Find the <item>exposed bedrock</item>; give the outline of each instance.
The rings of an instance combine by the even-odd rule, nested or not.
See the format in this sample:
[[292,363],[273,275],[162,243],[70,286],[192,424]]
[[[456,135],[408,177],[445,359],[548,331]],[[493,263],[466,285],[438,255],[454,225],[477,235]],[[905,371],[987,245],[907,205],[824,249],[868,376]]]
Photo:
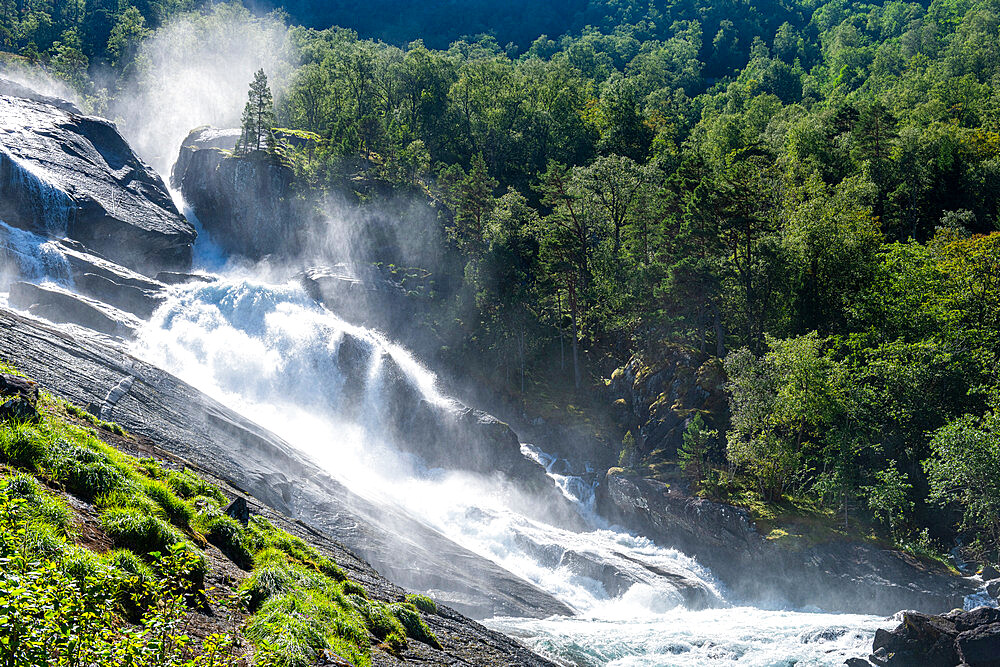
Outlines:
[[30,320],[8,310],[0,310],[0,356],[57,394],[81,405],[89,405],[104,418],[116,421],[129,431],[151,438],[165,450],[195,463],[281,512],[314,524],[373,565],[384,575],[406,588],[433,592],[439,600],[470,616],[519,615],[540,617],[571,612],[565,605],[536,587],[458,545],[413,518],[400,508],[375,504],[357,496],[279,438],[165,372],[136,359],[103,339]]
[[168,269],[183,269],[189,267],[196,231],[176,209],[160,177],[137,157],[111,121],[79,114],[70,104],[33,94],[22,87],[0,80],[0,219],[45,236],[73,238],[119,264],[147,273]]
[[279,255],[298,252],[302,247],[303,238],[299,236],[307,230],[308,206],[296,200],[292,191],[293,170],[263,154],[248,156],[234,156],[232,152],[240,131],[201,128],[192,132],[184,141],[171,175],[171,183],[181,191],[185,199],[212,240],[228,253],[255,260],[274,254]]
[[952,667],[1000,667],[1000,609],[980,607],[969,611],[954,610],[938,616],[909,611],[899,613],[901,623],[892,631],[877,629],[869,659],[853,658],[847,662],[849,667]]
[[598,490],[598,509],[610,520],[642,533],[661,544],[680,549],[710,569],[739,600],[766,607],[816,607],[829,611],[889,615],[901,609],[915,609],[935,613],[962,607],[966,596],[976,591],[976,584],[948,573],[942,565],[926,563],[903,553],[849,540],[818,542],[787,540],[769,540],[760,535],[745,510],[672,491],[661,483],[637,477],[610,474]]

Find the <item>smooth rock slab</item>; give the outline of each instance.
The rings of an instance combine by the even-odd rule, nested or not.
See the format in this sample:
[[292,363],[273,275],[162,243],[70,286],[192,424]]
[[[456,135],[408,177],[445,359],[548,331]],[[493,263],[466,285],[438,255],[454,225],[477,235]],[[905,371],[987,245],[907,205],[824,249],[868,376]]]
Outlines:
[[118,263],[140,271],[188,268],[191,260],[191,247],[197,235],[192,225],[177,211],[161,178],[138,158],[111,122],[100,118],[78,115],[67,107],[9,94],[18,89],[0,84],[0,220],[49,237],[67,236],[77,240]]

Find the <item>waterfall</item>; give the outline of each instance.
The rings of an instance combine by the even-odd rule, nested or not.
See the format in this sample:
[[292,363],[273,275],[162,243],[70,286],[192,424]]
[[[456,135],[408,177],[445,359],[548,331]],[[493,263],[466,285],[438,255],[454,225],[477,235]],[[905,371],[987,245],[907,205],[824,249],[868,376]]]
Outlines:
[[486,624],[516,637],[540,653],[567,665],[694,665],[716,660],[722,664],[789,664],[794,658],[814,665],[833,665],[865,652],[876,629],[893,623],[875,617],[760,610],[740,606],[705,568],[686,555],[601,522],[593,512],[594,476],[586,471],[578,473],[537,445],[521,445],[524,456],[544,467],[552,482],[592,520],[592,529],[573,532],[511,509],[511,487],[475,474],[426,468],[417,457],[400,452],[384,434],[387,410],[409,407],[388,405],[396,394],[386,394],[387,372],[402,373],[418,399],[447,408],[453,403],[438,387],[435,376],[404,349],[371,330],[349,324],[310,300],[298,284],[271,285],[243,277],[178,287],[139,335],[132,352],[184,379],[278,434],[361,496],[396,505],[463,546],[542,588],[577,612],[575,617],[540,620],[495,617]]
[[68,261],[56,242],[28,231],[10,226],[0,220],[0,280],[0,291],[6,291],[10,280],[17,279],[32,281],[51,281],[69,287],[73,285]]
[[55,237],[65,236],[76,209],[76,204],[70,196],[52,182],[46,173],[31,162],[19,160],[4,147],[0,145],[0,192],[5,197],[19,197],[27,203],[26,208],[31,211],[32,222],[49,235]]

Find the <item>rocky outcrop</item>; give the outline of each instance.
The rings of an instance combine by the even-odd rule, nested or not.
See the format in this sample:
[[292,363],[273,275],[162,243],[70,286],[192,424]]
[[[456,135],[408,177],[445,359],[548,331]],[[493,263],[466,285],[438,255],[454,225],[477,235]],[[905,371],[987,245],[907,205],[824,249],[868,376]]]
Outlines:
[[631,431],[636,441],[639,457],[673,458],[682,442],[682,435],[690,419],[697,413],[702,414],[708,428],[724,431],[728,415],[728,407],[723,385],[725,381],[724,371],[720,361],[679,345],[668,345],[654,355],[634,355],[626,365],[614,371],[609,384],[611,400],[615,402],[617,420],[622,429]]
[[103,302],[79,295],[52,284],[37,285],[24,282],[15,282],[10,287],[9,300],[11,305],[52,322],[77,324],[107,335],[122,338],[132,337],[141,324],[137,318]]
[[879,548],[870,544],[839,540],[819,541],[770,540],[759,534],[746,511],[734,507],[684,495],[657,481],[611,473],[598,490],[598,510],[611,521],[643,533],[664,546],[678,548],[708,567],[730,590],[735,598],[758,606],[806,608],[816,607],[829,611],[888,615],[899,609],[919,609],[934,613],[963,606],[965,597],[977,591],[976,584],[948,573],[942,566],[921,561],[900,552]]
[[394,506],[379,505],[357,496],[280,439],[165,372],[135,358],[105,340],[94,339],[80,331],[70,332],[0,309],[0,358],[8,360],[53,392],[121,425],[131,432],[154,440],[160,447],[199,466],[281,512],[310,523],[348,547],[396,583],[420,591],[434,591],[435,598],[479,619],[500,614],[543,617],[572,611],[547,593],[454,543]]
[[397,334],[412,326],[414,311],[422,306],[422,300],[412,295],[400,284],[374,266],[352,266],[341,263],[335,265],[309,267],[296,277],[313,298],[351,323]]
[[911,611],[901,612],[901,625],[890,631],[880,629],[876,631],[871,655],[866,659],[854,658],[847,662],[852,667],[917,667],[1000,667],[1000,609],[980,607],[969,611],[956,610],[937,616]]
[[22,88],[0,82],[0,220],[48,236],[69,236],[118,263],[142,271],[188,267],[191,260],[191,248],[196,235],[194,228],[179,214],[159,176],[135,155],[112,123],[99,118],[79,115],[73,106],[25,92]]
[[292,191],[293,175],[291,169],[263,154],[242,157],[231,154],[240,132],[204,128],[193,131],[183,142],[171,176],[172,184],[178,188],[212,240],[227,252],[256,260],[272,254],[296,253],[302,248],[303,233],[307,230],[308,211],[299,209]]

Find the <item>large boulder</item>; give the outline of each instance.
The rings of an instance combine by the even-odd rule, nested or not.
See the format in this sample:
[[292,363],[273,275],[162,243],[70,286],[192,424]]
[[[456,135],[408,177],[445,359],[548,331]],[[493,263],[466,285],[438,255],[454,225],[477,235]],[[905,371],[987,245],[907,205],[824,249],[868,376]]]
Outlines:
[[1000,610],[984,607],[980,607],[969,611],[955,610],[937,616],[913,611],[900,612],[900,625],[890,631],[877,629],[869,659],[852,658],[849,664],[859,667],[874,665],[881,667],[952,667],[959,665],[966,667],[1000,667]]
[[260,152],[249,156],[237,156],[231,152],[239,133],[211,128],[202,128],[193,132],[184,140],[170,180],[182,193],[185,199],[212,240],[227,252],[255,260],[274,254],[296,253],[302,248],[303,236],[307,228],[308,211],[301,210],[292,190],[293,174],[291,169]]
[[687,495],[663,483],[611,471],[598,489],[597,509],[606,519],[646,535],[664,546],[678,548],[709,568],[737,598],[766,607],[816,607],[829,611],[888,615],[901,608],[938,612],[963,606],[965,597],[976,591],[976,583],[953,575],[938,564],[920,561],[906,554],[864,543],[837,539],[768,539],[760,534],[746,511],[729,505]]
[[51,101],[36,95],[25,97],[21,87],[0,82],[0,220],[51,237],[67,236],[77,240],[118,263],[146,272],[160,269],[185,268],[190,265],[195,229],[176,209],[160,177],[136,156],[112,123],[100,118],[79,115],[73,107],[64,104],[57,106]]

